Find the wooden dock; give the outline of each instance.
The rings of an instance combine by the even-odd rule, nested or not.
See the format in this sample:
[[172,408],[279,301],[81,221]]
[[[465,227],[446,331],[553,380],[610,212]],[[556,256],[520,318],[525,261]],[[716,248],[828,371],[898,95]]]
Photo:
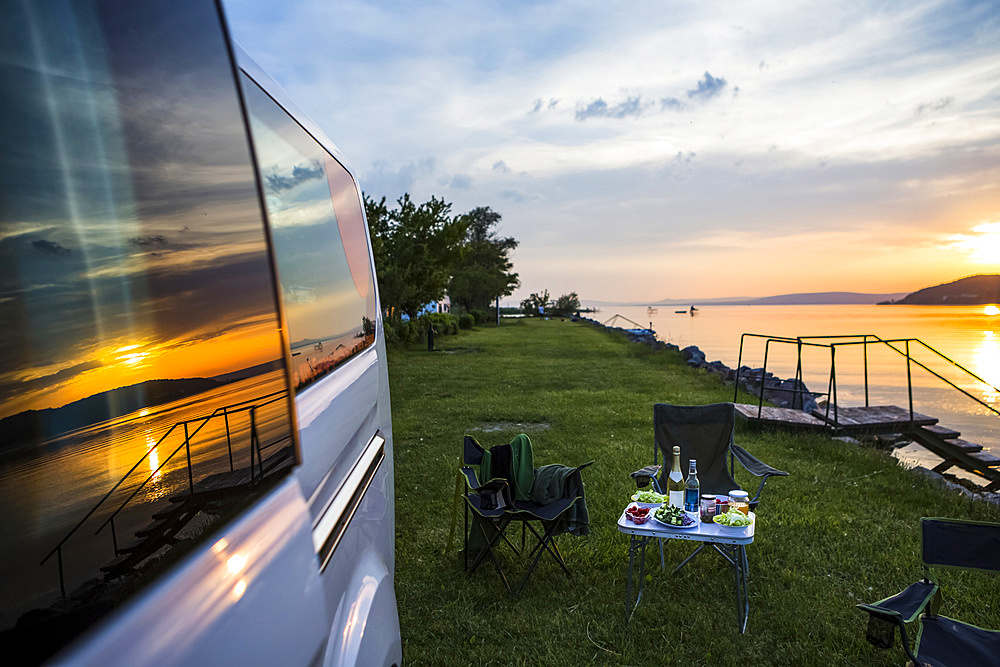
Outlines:
[[751,424],[800,430],[825,430],[833,433],[856,436],[882,435],[897,432],[943,459],[933,470],[940,473],[956,466],[989,480],[983,490],[992,491],[1000,490],[1000,458],[984,450],[981,445],[962,440],[959,432],[939,425],[937,419],[926,415],[911,412],[897,406],[843,407],[826,409],[825,405],[809,414],[800,410],[748,404],[735,404],[736,414]]

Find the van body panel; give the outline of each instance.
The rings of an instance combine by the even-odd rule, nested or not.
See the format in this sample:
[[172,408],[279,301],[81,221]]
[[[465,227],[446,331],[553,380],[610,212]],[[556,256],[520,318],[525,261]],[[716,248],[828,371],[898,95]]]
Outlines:
[[[27,645],[36,649],[25,663],[51,658],[56,665],[163,664],[399,665],[402,654],[394,586],[394,470],[389,382],[378,287],[360,188],[338,148],[228,36],[220,0],[178,0],[168,6],[144,0],[64,0],[48,7],[21,2],[8,19],[21,35],[0,48],[3,120],[32,130],[6,135],[0,159],[0,304],[9,332],[0,351],[0,375],[39,378],[55,387],[44,405],[3,393],[0,433],[19,433],[0,453],[0,499],[24,497],[10,514],[45,534],[20,546],[23,530],[0,535],[0,553],[6,561],[0,591],[19,595],[0,609],[0,650],[10,657]],[[286,214],[295,203],[314,212],[313,202],[326,206],[325,217],[304,234]],[[85,394],[80,383],[119,366],[122,372]],[[188,354],[189,365],[154,364],[157,354]],[[321,278],[310,284],[297,273],[308,255]],[[72,325],[84,332],[77,337],[43,334]],[[30,480],[13,476],[31,456]],[[58,287],[60,301],[32,296]],[[82,453],[88,464],[61,474]],[[304,174],[311,190],[295,192]],[[63,355],[55,365],[45,345]],[[67,381],[76,382],[77,396],[65,391]],[[320,321],[320,337],[307,330]]]
[[97,637],[79,650],[67,654],[55,662],[63,664],[104,666],[110,664],[161,666],[175,664],[309,664],[325,645],[330,619],[312,545],[308,510],[296,479],[290,478],[228,529],[215,542],[206,545],[134,603],[109,619]]

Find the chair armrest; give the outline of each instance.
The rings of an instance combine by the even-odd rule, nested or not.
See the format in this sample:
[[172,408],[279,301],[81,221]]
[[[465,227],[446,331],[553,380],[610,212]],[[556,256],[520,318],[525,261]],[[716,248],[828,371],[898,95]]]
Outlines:
[[938,585],[928,581],[921,581],[910,585],[902,592],[874,603],[862,603],[855,606],[869,614],[869,620],[865,638],[874,646],[885,649],[891,648],[894,636],[894,626],[899,628],[902,647],[911,664],[924,665],[913,652],[906,629],[906,623],[913,621],[930,602],[931,609],[936,609],[939,601]]
[[748,472],[758,477],[777,476],[788,476],[787,472],[776,469],[761,461],[751,454],[745,449],[737,445],[733,444],[731,449],[734,456]]
[[463,474],[466,484],[467,490],[478,490],[481,485],[474,469],[470,466],[462,466],[459,471]]
[[869,613],[877,614],[888,617],[898,617],[905,623],[913,622],[938,593],[939,589],[938,584],[927,581],[919,581],[911,585],[901,592],[874,603],[862,603],[855,606]]
[[651,482],[658,493],[660,492],[656,477],[661,469],[661,465],[650,465],[629,474],[636,482],[637,488],[642,488],[646,486]]
[[[739,461],[742,466],[749,472],[754,475],[762,478],[756,493],[749,501],[751,509],[756,509],[761,494],[767,479],[771,476],[788,476],[787,472],[779,470],[759,460],[743,448],[734,444],[730,448],[734,459]],[[730,472],[732,475],[732,462]]]

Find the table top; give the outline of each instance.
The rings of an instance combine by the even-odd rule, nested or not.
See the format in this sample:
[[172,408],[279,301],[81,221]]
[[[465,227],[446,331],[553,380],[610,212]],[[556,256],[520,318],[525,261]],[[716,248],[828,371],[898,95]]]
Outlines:
[[744,545],[752,543],[754,539],[756,523],[755,513],[749,513],[754,520],[751,525],[741,529],[727,528],[713,522],[707,523],[699,521],[697,526],[693,528],[675,528],[662,524],[651,518],[646,523],[638,525],[628,520],[623,509],[618,521],[618,530],[623,533],[637,536],[698,541],[723,544]]

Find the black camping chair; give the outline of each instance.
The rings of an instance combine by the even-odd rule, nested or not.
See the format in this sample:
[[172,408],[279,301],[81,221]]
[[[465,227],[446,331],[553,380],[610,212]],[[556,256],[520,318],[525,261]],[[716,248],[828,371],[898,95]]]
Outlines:
[[[750,501],[751,510],[756,508],[765,483],[770,476],[787,476],[788,473],[767,465],[734,442],[736,412],[733,403],[723,403],[698,406],[680,406],[660,403],[654,405],[654,463],[630,474],[640,489],[651,482],[658,493],[665,488],[670,469],[673,446],[680,445],[682,474],[686,475],[690,459],[696,459],[701,493],[724,495],[741,488],[733,477],[735,462],[739,461],[748,472],[762,478],[756,493]],[[663,465],[658,460],[661,450],[663,454]]]
[[[924,578],[897,594],[874,603],[855,605],[870,614],[865,638],[877,648],[887,649],[892,647],[897,627],[900,632],[902,647],[908,658],[916,665],[975,667],[1000,664],[1000,631],[985,629],[936,614],[940,604],[939,586],[930,579],[930,566],[1000,572],[1000,524],[927,517],[921,519],[922,556]],[[920,614],[920,630],[912,651],[905,625],[916,619]]]
[[[521,591],[544,553],[548,553],[568,576],[572,575],[553,538],[564,531],[568,516],[582,498],[582,482],[579,471],[593,463],[592,461],[567,471],[565,477],[567,481],[573,480],[580,492],[571,496],[562,497],[543,504],[527,500],[515,500],[506,480],[499,477],[480,484],[474,469],[468,465],[462,466],[461,472],[466,481],[465,504],[464,547],[465,569],[472,574],[488,555],[509,594],[516,595]],[[518,585],[511,588],[496,550],[503,541],[518,555],[524,550],[527,532],[531,533],[537,542],[527,556],[530,562]],[[482,462],[484,449],[473,437],[466,436],[463,445],[463,461],[476,464]],[[515,520],[522,524],[521,549],[512,543],[506,534],[507,527]],[[470,563],[470,531],[479,531],[482,538],[479,551]],[[540,523],[541,531],[534,526],[533,522]],[[470,512],[474,519],[470,524]]]

